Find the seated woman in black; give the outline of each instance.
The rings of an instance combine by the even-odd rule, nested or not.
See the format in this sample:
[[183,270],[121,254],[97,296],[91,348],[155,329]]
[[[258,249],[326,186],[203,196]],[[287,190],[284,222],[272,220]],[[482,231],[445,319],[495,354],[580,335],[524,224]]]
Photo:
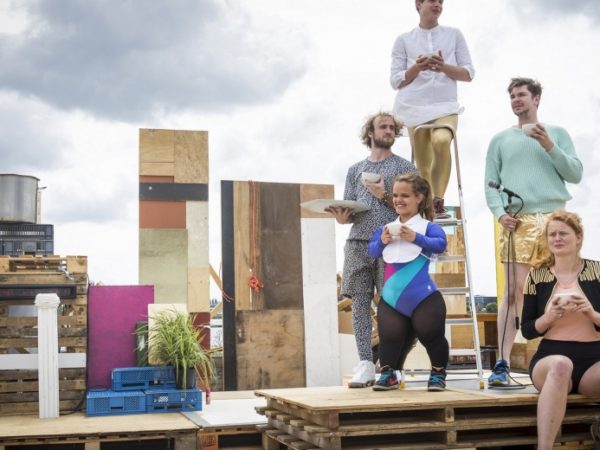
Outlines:
[[568,393],[577,392],[590,397],[600,397],[600,262],[581,258],[579,254],[583,239],[583,231],[579,215],[557,210],[548,217],[543,237],[547,246],[547,256],[531,270],[525,282],[522,334],[528,339],[544,336],[531,362],[529,372],[534,385],[540,392],[537,410],[538,438],[538,449],[551,449],[565,414]]

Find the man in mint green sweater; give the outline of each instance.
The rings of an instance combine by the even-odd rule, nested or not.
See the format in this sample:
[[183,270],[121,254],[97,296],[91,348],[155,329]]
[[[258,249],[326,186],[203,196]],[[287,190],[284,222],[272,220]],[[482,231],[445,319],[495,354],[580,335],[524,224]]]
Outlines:
[[[537,112],[541,97],[542,87],[538,81],[527,78],[512,78],[508,88],[512,109],[518,120],[517,125],[496,134],[490,142],[486,159],[485,180],[485,190],[487,205],[502,227],[500,256],[504,265],[505,279],[504,290],[497,321],[498,331],[499,358],[487,383],[493,386],[505,386],[510,383],[509,366],[510,355],[517,332],[519,317],[523,304],[523,286],[528,272],[538,255],[538,239],[542,231],[545,217],[554,210],[563,209],[571,197],[564,182],[578,183],[582,176],[582,165],[576,154],[572,141],[566,130],[561,127],[538,123]],[[512,207],[508,208],[508,195],[487,185],[490,181],[497,182],[522,197],[522,205],[518,198],[513,199]]]

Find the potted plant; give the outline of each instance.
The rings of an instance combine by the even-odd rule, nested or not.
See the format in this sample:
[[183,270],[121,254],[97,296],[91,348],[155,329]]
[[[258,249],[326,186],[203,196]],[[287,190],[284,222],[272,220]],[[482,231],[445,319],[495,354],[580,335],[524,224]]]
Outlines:
[[174,366],[176,371],[177,387],[181,389],[188,389],[196,386],[196,375],[204,387],[209,388],[214,374],[214,369],[210,349],[203,349],[200,344],[201,336],[201,331],[194,326],[194,317],[186,313],[169,310],[164,310],[152,315],[153,322],[149,330],[149,347],[151,360],[160,360],[163,364]]

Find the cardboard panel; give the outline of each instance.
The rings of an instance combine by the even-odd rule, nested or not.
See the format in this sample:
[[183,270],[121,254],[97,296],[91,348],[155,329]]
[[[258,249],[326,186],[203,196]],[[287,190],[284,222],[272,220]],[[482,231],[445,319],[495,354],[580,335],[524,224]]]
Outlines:
[[186,227],[188,230],[188,263],[189,267],[207,267],[209,264],[209,244],[208,240],[209,235],[208,220],[208,202],[202,202],[188,201],[186,204]]
[[263,289],[265,309],[303,309],[302,288],[302,255],[300,233],[300,214],[298,206],[300,200],[299,185],[272,183],[260,183],[260,242],[256,244],[260,246],[260,270],[258,274],[264,285]]
[[188,310],[192,313],[202,313],[210,311],[209,267],[202,267],[200,268],[188,268],[188,286],[187,290],[188,296],[187,302],[188,306]]
[[140,129],[139,134],[140,162],[163,163],[167,162],[174,163],[175,134],[175,130],[147,129]]
[[208,183],[209,164],[208,153],[208,131],[175,131],[174,151],[175,169],[175,183]]
[[187,271],[188,267],[187,258],[187,231],[182,229],[140,229],[140,240],[139,247],[140,261],[139,274],[140,284],[151,284],[155,286],[155,303],[180,303],[187,304]]
[[[329,198],[334,199],[334,185],[308,184],[302,184],[300,187],[300,203],[315,199],[320,199]],[[328,213],[315,213],[300,207],[301,217],[304,218],[330,218],[336,220]]]
[[236,315],[237,357],[237,390],[249,390],[267,388],[300,387],[305,386],[304,343],[303,312],[299,310],[265,310],[261,311],[238,311]]
[[177,228],[186,229],[186,202],[176,201],[139,201],[139,214],[140,228]]
[[152,304],[154,295],[154,288],[150,286],[89,286],[88,295],[88,334],[89,344],[88,359],[88,388],[104,387],[109,389],[111,385],[111,372],[113,368],[122,367],[136,367],[136,338],[134,334],[136,322],[147,320],[148,305]]

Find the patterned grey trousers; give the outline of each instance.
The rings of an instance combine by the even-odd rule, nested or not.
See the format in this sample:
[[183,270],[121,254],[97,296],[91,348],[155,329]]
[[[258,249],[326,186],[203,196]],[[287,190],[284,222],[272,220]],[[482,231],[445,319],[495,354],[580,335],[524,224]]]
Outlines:
[[380,292],[383,278],[384,264],[382,258],[374,259],[368,254],[368,241],[348,240],[344,248],[344,262],[342,292],[343,296],[352,298],[352,308],[353,326],[359,359],[372,361],[373,356],[371,345],[372,330],[371,305],[375,289]]

